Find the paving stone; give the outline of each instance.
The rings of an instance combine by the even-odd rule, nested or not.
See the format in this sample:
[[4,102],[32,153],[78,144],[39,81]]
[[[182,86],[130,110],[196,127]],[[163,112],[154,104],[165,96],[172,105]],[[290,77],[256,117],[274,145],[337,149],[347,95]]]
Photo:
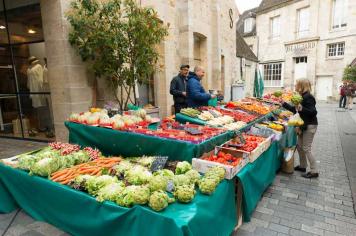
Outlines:
[[269,214],[262,213],[257,211],[255,211],[252,216],[258,219],[260,219],[268,222],[272,222],[278,224],[280,222],[280,218],[275,216],[273,216]]
[[290,230],[290,235],[293,236],[313,236],[313,234],[309,233],[308,233],[304,231],[293,229]]
[[343,234],[341,234],[334,232],[325,231],[325,232],[324,236],[346,236]]
[[266,221],[252,217],[251,220],[251,222],[249,222],[257,227],[260,227],[267,228],[269,223]]
[[253,231],[254,235],[259,236],[277,236],[278,233],[275,231],[268,229],[259,227],[258,226],[254,232]]
[[322,222],[316,222],[318,221],[314,222],[314,226],[321,229],[333,232],[335,232],[336,228],[335,225],[329,224]]
[[343,216],[336,214],[335,217],[336,220],[344,221],[345,222],[356,225],[356,219],[351,218],[349,217]]
[[309,207],[320,210],[324,210],[324,207],[321,205],[308,201],[306,201],[306,206]]
[[32,230],[31,230],[29,231],[28,231],[24,233],[19,235],[20,236],[44,236],[44,235],[36,231]]
[[283,192],[282,195],[283,196],[285,197],[298,199],[298,195],[293,193],[285,192]]
[[293,216],[292,221],[298,223],[307,225],[312,226],[313,226],[315,221],[312,219],[307,218],[298,216]]
[[269,229],[270,229],[277,232],[288,234],[289,232],[289,227],[288,227],[281,225],[272,223],[269,225]]
[[314,234],[319,235],[323,236],[322,235],[324,234],[324,230],[316,228],[317,227],[311,227],[307,225],[302,224],[302,231],[303,231]]
[[273,215],[274,211],[274,210],[264,207],[262,207],[258,206],[256,209],[256,211],[266,214]]
[[325,207],[325,211],[331,212],[337,214],[343,215],[343,210],[337,209],[332,207],[326,206]]
[[297,222],[283,219],[281,219],[279,224],[285,226],[290,227],[288,228],[301,229],[301,225],[303,224]]

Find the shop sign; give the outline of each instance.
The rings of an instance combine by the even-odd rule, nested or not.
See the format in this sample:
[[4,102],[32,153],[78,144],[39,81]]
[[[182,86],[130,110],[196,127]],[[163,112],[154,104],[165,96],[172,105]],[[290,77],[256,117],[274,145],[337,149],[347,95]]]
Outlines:
[[310,51],[308,50],[311,49],[315,48],[316,44],[316,42],[304,42],[306,43],[302,43],[296,44],[288,45],[284,48],[286,48],[286,53],[290,52],[298,54],[298,53]]

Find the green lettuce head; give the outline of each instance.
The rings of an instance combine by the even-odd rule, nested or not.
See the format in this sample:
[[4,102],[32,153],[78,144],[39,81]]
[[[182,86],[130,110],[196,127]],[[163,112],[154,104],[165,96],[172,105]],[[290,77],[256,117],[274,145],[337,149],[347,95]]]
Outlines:
[[49,158],[45,158],[38,161],[30,167],[30,174],[33,174],[45,177],[51,176],[50,175],[60,169],[59,163],[57,158],[51,158],[47,157]]
[[116,171],[117,175],[125,175],[126,172],[131,169],[134,165],[130,162],[126,160],[122,160],[119,164],[114,167],[115,171]]
[[149,199],[149,204],[148,202],[149,207],[153,209],[155,211],[161,211],[167,207],[169,203],[171,203],[175,201],[175,199],[174,198],[170,198],[166,192],[161,190],[160,190],[152,193]]
[[25,154],[18,157],[18,163],[17,167],[20,169],[26,170],[30,170],[30,169],[36,162],[37,161],[34,155],[27,155]]
[[223,180],[225,177],[225,172],[226,172],[224,168],[223,167],[215,166],[211,168],[205,173],[205,177],[215,177],[219,179],[219,182]]
[[107,175],[102,175],[102,176],[91,178],[87,180],[85,185],[86,189],[90,195],[96,196],[99,190],[104,187],[113,183],[119,183],[118,179],[115,177],[114,177]]
[[177,175],[181,174],[185,174],[188,171],[192,169],[192,167],[190,163],[186,161],[182,161],[184,162],[178,162],[175,170],[175,174]]
[[140,185],[148,183],[151,179],[152,177],[152,173],[146,168],[142,166],[138,165],[137,165],[133,167],[125,173],[125,179],[131,184],[136,185]]
[[149,199],[150,195],[150,191],[148,186],[142,186],[130,185],[132,186],[127,186],[118,196],[116,202],[118,205],[126,207],[131,207],[134,205],[142,205],[147,203]]
[[117,183],[112,183],[100,189],[99,190],[97,196],[97,201],[102,202],[108,200],[106,201],[111,201],[116,202],[116,200],[121,192],[125,189],[124,184],[121,182]]
[[77,151],[79,152],[75,152],[70,155],[73,157],[75,164],[75,165],[87,162],[89,161],[90,157],[87,153],[88,152],[86,152],[82,150]]
[[184,203],[188,203],[192,201],[194,199],[196,191],[195,192],[194,185],[183,185],[181,186],[177,186],[175,189],[174,193],[174,197],[180,202]]

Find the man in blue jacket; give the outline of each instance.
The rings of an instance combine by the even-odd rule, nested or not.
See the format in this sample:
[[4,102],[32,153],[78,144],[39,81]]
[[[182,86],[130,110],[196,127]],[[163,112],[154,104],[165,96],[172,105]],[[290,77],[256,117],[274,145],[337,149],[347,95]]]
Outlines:
[[208,93],[206,93],[202,85],[201,86],[201,81],[205,74],[205,72],[203,68],[199,66],[194,67],[194,72],[190,72],[189,77],[188,75],[187,94],[187,101],[188,107],[194,107],[192,108],[203,106],[207,106],[209,100],[215,98],[216,96],[217,95],[212,95]]

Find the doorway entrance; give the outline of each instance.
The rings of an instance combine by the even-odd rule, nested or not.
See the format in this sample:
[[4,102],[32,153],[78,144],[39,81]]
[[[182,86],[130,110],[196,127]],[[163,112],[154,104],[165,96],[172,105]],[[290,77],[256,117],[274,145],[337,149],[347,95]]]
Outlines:
[[317,78],[316,89],[316,96],[317,100],[323,101],[327,101],[328,96],[332,96],[332,87],[333,81],[332,77],[319,77]]
[[295,85],[297,80],[300,79],[307,78],[307,63],[308,59],[305,55],[304,57],[298,57],[294,58],[295,65],[294,66],[294,85]]
[[29,1],[19,0],[4,0],[0,2],[0,136],[25,139],[46,140],[54,140],[54,132],[48,76],[47,64],[41,17],[40,0],[34,0]]

